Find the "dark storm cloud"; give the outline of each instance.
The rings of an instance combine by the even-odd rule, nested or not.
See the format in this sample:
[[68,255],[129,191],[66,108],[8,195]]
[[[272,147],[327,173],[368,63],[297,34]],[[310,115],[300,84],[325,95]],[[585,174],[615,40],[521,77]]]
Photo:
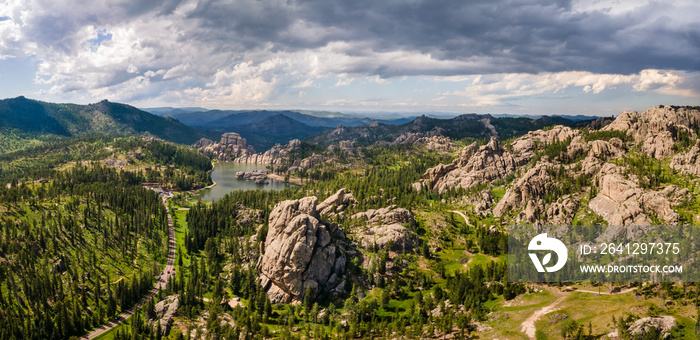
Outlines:
[[[394,51],[417,51],[441,60],[459,61],[480,60],[478,65],[455,70],[465,74],[506,72],[554,72],[572,70],[583,70],[601,73],[634,73],[647,68],[694,70],[698,68],[700,27],[696,24],[678,25],[673,21],[689,19],[658,16],[658,12],[668,5],[653,3],[619,15],[610,14],[603,11],[576,12],[569,1],[550,2],[520,1],[246,1],[233,2],[206,1],[199,3],[189,17],[197,27],[194,38],[215,42],[224,50],[244,50],[268,48],[272,51],[294,51],[319,48],[333,42],[346,42],[358,46],[350,54],[375,53]],[[386,77],[412,74],[411,70],[401,69],[400,65],[378,65],[366,64],[350,71],[361,73],[366,72]],[[294,35],[295,24],[317,29],[301,35]],[[440,70],[423,70],[429,74],[441,74]]]
[[[129,1],[117,4],[111,4],[107,2],[89,2],[82,5],[77,5],[71,2],[53,1],[43,4],[37,4],[43,9],[42,14],[33,16],[26,22],[22,22],[24,35],[31,41],[64,53],[70,53],[75,50],[80,42],[80,37],[77,33],[87,25],[93,25],[99,27],[118,25],[127,23],[135,18],[145,15],[169,15],[181,4],[183,0],[165,0],[163,1]],[[16,21],[20,22],[19,16]]]

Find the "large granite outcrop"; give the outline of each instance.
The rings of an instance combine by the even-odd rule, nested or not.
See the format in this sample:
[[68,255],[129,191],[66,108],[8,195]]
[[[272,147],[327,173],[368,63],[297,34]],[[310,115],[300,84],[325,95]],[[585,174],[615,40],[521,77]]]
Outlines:
[[595,179],[600,190],[597,196],[590,201],[589,206],[593,211],[600,215],[611,225],[646,225],[654,223],[648,214],[652,214],[668,224],[674,224],[678,222],[679,216],[672,208],[668,197],[674,194],[674,190],[654,191],[645,191],[633,180],[625,177],[623,173],[624,169],[612,163],[605,163]]
[[413,242],[414,234],[412,230],[415,226],[415,220],[413,214],[407,210],[393,205],[389,207],[378,209],[372,209],[362,212],[354,214],[350,219],[362,219],[366,223],[366,227],[355,235],[360,239],[363,248],[368,248],[376,246],[381,249],[387,248],[391,243],[394,249],[389,250],[411,250],[413,247]]
[[309,285],[316,296],[330,291],[338,285],[344,275],[346,260],[344,233],[337,224],[326,222],[320,219],[317,203],[318,199],[312,196],[296,200],[289,200],[278,203],[270,213],[268,233],[265,242],[265,251],[258,265],[261,278],[261,284],[272,301],[285,303],[302,301],[307,288]]
[[528,160],[518,158],[500,146],[498,140],[494,138],[487,144],[479,147],[475,142],[464,148],[459,157],[449,164],[442,164],[427,170],[422,179],[413,186],[417,190],[425,189],[442,193],[452,188],[469,188],[483,182],[492,181],[503,177],[515,171],[517,167],[522,165]]
[[671,316],[655,316],[653,317],[647,317],[636,320],[628,329],[629,334],[635,337],[641,337],[645,334],[651,333],[655,329],[660,339],[668,339],[672,338],[671,329],[677,325],[675,318]]
[[494,216],[500,216],[513,209],[523,206],[526,208],[518,217],[520,221],[533,222],[540,217],[540,214],[544,213],[542,199],[547,191],[547,186],[551,181],[551,177],[546,169],[552,165],[550,163],[541,161],[537,163],[534,167],[530,169],[521,177],[507,190],[504,196],[498,203],[493,210]]
[[200,152],[209,157],[225,161],[230,161],[239,157],[244,157],[248,155],[255,154],[255,150],[252,146],[248,145],[246,139],[241,137],[238,133],[229,133],[225,133],[221,136],[221,140],[217,143],[209,139],[202,138],[191,146]]
[[700,139],[689,151],[684,153],[680,153],[674,156],[670,163],[670,167],[679,171],[684,174],[700,175]]
[[660,159],[664,159],[674,155],[674,144],[678,136],[686,135],[693,139],[697,137],[694,131],[693,127],[700,125],[700,111],[696,108],[665,106],[658,106],[646,110],[644,113],[640,114],[635,111],[629,112],[623,112],[610,124],[602,129],[606,131],[613,130],[626,131],[626,134],[636,142],[642,144],[642,150],[648,155]]
[[282,164],[288,161],[291,155],[294,151],[299,149],[301,145],[301,141],[295,138],[285,145],[277,144],[270,149],[261,154],[257,153],[242,155],[234,160],[236,162],[252,164]]
[[251,180],[258,184],[266,184],[270,182],[267,179],[267,170],[254,170],[252,171],[240,171],[235,174],[236,179]]
[[513,173],[520,167],[528,163],[534,157],[536,145],[550,144],[557,141],[573,140],[577,143],[586,147],[581,137],[580,132],[565,126],[556,126],[551,129],[532,131],[512,142],[507,149],[501,146],[497,139],[492,138],[488,144],[479,146],[475,143],[465,147],[458,158],[449,164],[441,164],[428,170],[418,182],[413,184],[413,188],[418,191],[425,189],[441,193],[445,192],[452,188],[470,188],[480,183],[489,182],[503,178]]
[[179,295],[172,295],[159,302],[155,306],[155,319],[149,320],[149,324],[155,334],[160,324],[161,334],[163,337],[169,333],[176,311],[179,307]]

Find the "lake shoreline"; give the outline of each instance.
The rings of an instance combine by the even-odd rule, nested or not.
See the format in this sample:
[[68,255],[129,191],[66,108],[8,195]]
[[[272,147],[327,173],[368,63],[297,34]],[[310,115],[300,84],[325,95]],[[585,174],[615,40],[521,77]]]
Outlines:
[[267,174],[268,179],[269,178],[275,180],[279,182],[290,184],[303,185],[303,182],[298,178],[289,178],[289,181],[285,181],[285,176],[280,175],[278,174],[271,173]]
[[236,178],[236,172],[245,171],[266,170],[266,165],[235,162],[223,162],[217,161],[212,163],[213,167],[210,173],[213,184],[203,188],[193,191],[194,196],[204,201],[208,201],[212,202],[217,201],[229,193],[240,190],[282,190],[287,186],[296,184],[284,182],[282,177],[278,175],[271,176],[267,174],[270,179],[269,183],[265,184],[256,184],[255,182]]

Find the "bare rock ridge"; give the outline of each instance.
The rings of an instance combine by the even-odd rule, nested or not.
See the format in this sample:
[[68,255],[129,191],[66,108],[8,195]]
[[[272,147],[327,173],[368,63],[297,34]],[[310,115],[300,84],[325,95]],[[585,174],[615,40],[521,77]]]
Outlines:
[[474,143],[464,148],[458,158],[451,163],[446,165],[442,164],[427,170],[422,179],[413,185],[414,189],[419,190],[425,189],[442,193],[452,188],[469,188],[484,182],[491,182],[505,177],[514,172],[520,167],[528,163],[533,156],[535,143],[541,143],[565,140],[574,136],[576,132],[569,127],[557,126],[547,131],[541,130],[533,131],[511,143],[509,151],[502,147],[497,139],[492,138],[488,144],[481,146]]
[[[340,284],[344,279],[345,265],[347,260],[345,234],[337,224],[321,220],[316,197],[312,196],[296,200],[289,200],[278,203],[270,213],[268,233],[265,242],[265,251],[258,265],[262,286],[267,292],[272,302],[290,302],[302,300],[308,285],[316,296],[326,293],[332,293],[334,288],[344,290],[344,284]],[[331,205],[324,200],[324,209]]]
[[608,131],[616,130],[623,131],[637,143],[641,143],[643,151],[648,155],[658,159],[664,159],[673,156],[674,140],[683,135],[693,139],[697,138],[696,127],[700,126],[700,111],[696,108],[665,106],[658,106],[646,110],[644,113],[640,114],[634,111],[630,112],[623,112],[610,124],[601,130]]
[[[481,192],[477,198],[468,200],[475,208],[475,212],[483,216],[490,213],[498,217],[506,215],[514,217],[518,222],[541,224],[566,224],[571,223],[584,196],[590,194],[589,209],[612,225],[646,225],[656,223],[678,224],[681,216],[672,208],[688,197],[688,190],[671,185],[649,189],[639,183],[648,179],[630,174],[630,170],[624,159],[628,150],[638,147],[644,154],[657,159],[666,159],[673,156],[669,166],[685,174],[700,175],[700,141],[696,141],[690,150],[683,152],[700,130],[700,111],[696,108],[660,106],[646,110],[643,114],[624,112],[592,138],[578,130],[560,126],[530,132],[503,147],[495,138],[485,145],[472,144],[463,148],[460,154],[452,163],[439,165],[426,171],[422,179],[412,185],[416,191],[427,190],[443,193],[453,188],[471,188],[478,184],[508,178],[504,196],[496,203],[490,193]],[[580,191],[563,190],[561,176],[583,185]],[[625,141],[604,131],[623,131]],[[544,152],[555,143],[562,151]]]
[[216,143],[210,139],[202,138],[191,146],[200,152],[209,157],[225,161],[230,161],[236,158],[245,156],[255,154],[255,150],[252,146],[248,145],[246,139],[241,137],[238,133],[231,133],[233,132],[223,134],[219,143]]
[[325,156],[315,154],[303,159],[293,159],[295,153],[301,148],[301,141],[297,139],[293,139],[286,145],[277,144],[270,149],[261,154],[257,153],[251,154],[244,154],[234,159],[235,162],[251,164],[264,164],[281,165],[286,164],[290,165],[289,171],[293,172],[302,169],[307,169],[321,163],[331,160]]
[[413,186],[417,190],[425,189],[442,193],[454,187],[463,188],[468,188],[482,182],[494,180],[505,176],[515,171],[517,167],[523,164],[522,159],[518,159],[512,154],[501,147],[499,142],[494,137],[488,144],[481,146],[474,143],[464,148],[458,158],[450,164],[437,166],[428,170],[420,181]]

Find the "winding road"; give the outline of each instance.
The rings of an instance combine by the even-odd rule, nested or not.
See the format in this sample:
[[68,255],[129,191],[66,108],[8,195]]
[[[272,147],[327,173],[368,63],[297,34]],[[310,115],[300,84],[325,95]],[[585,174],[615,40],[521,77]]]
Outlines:
[[167,198],[163,197],[163,203],[166,209],[169,231],[169,250],[167,263],[162,272],[167,275],[161,275],[160,278],[156,283],[153,289],[148,292],[136,305],[119,315],[116,320],[112,320],[82,337],[80,339],[93,339],[109,331],[123,322],[133,315],[135,311],[139,308],[151,298],[157,294],[161,289],[165,288],[170,277],[170,275],[174,275],[175,240],[175,232],[173,222],[171,218],[167,204]]

